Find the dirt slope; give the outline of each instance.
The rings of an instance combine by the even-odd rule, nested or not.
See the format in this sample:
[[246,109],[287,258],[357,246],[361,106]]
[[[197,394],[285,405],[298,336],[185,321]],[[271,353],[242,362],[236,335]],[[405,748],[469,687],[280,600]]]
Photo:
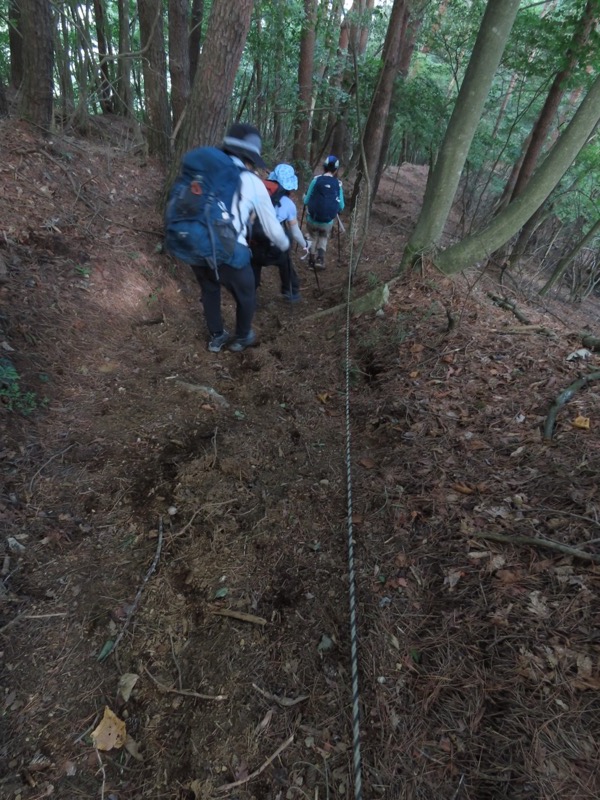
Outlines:
[[[1,254],[8,270],[0,291],[4,391],[0,517],[5,554],[0,586],[2,700],[0,797],[12,798],[240,798],[353,798],[352,783],[344,394],[345,316],[312,316],[343,300],[347,243],[334,241],[319,286],[301,263],[304,302],[291,309],[280,304],[275,273],[266,272],[256,324],[262,345],[242,355],[206,353],[198,290],[189,274],[159,253],[160,221],[155,209],[161,177],[154,165],[141,162],[124,130],[106,141],[57,137],[48,142],[11,121],[0,129]],[[352,318],[350,344],[353,523],[356,545],[365,798],[593,798],[599,793],[599,571],[594,561],[528,544],[506,544],[482,536],[530,536],[599,554],[599,385],[592,383],[560,411],[553,442],[544,442],[540,430],[555,397],[577,377],[599,369],[599,355],[583,362],[566,359],[580,344],[576,331],[599,317],[596,306],[576,310],[513,297],[540,331],[524,331],[514,316],[490,302],[487,291],[501,292],[489,277],[467,276],[452,281],[433,274],[410,276],[394,286],[385,312]],[[426,175],[407,164],[384,177],[356,293],[392,276],[421,199]],[[90,737],[107,705],[127,725],[128,746],[97,752]],[[138,676],[128,700],[118,688],[124,673]],[[577,416],[591,419],[590,430],[572,425]]]

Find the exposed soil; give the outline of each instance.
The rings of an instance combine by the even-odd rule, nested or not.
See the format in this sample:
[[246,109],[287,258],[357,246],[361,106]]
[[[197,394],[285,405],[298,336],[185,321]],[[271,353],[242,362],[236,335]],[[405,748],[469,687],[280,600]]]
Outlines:
[[[348,241],[334,238],[319,283],[300,261],[304,300],[292,309],[280,303],[276,272],[265,270],[256,325],[261,345],[243,354],[208,354],[194,276],[160,252],[159,169],[142,161],[126,129],[105,121],[89,140],[58,136],[46,141],[31,129],[10,121],[0,124],[1,297],[2,463],[0,621],[2,708],[0,797],[14,799],[58,798],[297,799],[353,798],[345,410],[345,313],[314,314],[344,301]],[[471,274],[450,280],[431,271],[394,282],[385,310],[352,316],[350,330],[350,403],[352,515],[356,562],[364,798],[448,800],[596,798],[600,792],[600,678],[599,569],[595,561],[538,545],[494,541],[493,534],[551,539],[600,559],[600,384],[591,382],[561,409],[552,441],[543,440],[542,428],[553,401],[574,379],[599,369],[600,355],[568,361],[586,324],[597,334],[598,302],[576,307],[512,293],[531,326],[493,303],[487,293],[506,294],[489,275]],[[385,174],[355,287],[357,296],[393,276],[424,192],[425,169],[406,165]],[[107,706],[127,725],[127,747],[95,750],[90,736]],[[118,686],[125,672],[139,676],[127,701]],[[22,378],[18,384],[5,377],[11,364]]]

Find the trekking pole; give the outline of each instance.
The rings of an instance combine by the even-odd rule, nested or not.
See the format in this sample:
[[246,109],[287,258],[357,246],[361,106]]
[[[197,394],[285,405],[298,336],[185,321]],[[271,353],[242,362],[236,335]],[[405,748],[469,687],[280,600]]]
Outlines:
[[341,264],[341,252],[340,237],[341,225],[339,215],[337,215],[338,231],[337,229],[338,239],[338,268]]

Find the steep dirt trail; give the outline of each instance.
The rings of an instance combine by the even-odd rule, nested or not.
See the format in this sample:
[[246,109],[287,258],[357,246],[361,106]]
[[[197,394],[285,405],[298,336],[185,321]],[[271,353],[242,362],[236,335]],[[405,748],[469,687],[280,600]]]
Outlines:
[[[303,272],[303,303],[292,309],[280,305],[275,274],[266,274],[257,323],[262,345],[242,355],[207,353],[194,280],[155,250],[161,223],[153,210],[161,175],[120,148],[66,139],[43,143],[25,129],[6,131],[2,170],[9,280],[3,288],[3,335],[26,386],[49,402],[28,416],[2,412],[7,441],[0,454],[6,479],[0,512],[8,561],[2,580],[3,774],[0,794],[9,798],[254,798],[352,798],[344,440],[344,319],[309,315],[343,299],[345,253],[333,258],[318,291],[312,275]],[[484,533],[527,533],[595,549],[598,496],[598,435],[569,424],[577,412],[597,420],[600,401],[593,388],[560,417],[554,444],[542,442],[539,429],[551,400],[581,369],[564,357],[576,344],[565,327],[532,303],[527,314],[553,331],[556,338],[510,335],[513,319],[487,299],[483,285],[412,275],[395,288],[383,315],[365,314],[352,320],[351,351],[354,517],[357,552],[365,798],[590,798],[598,795],[598,723],[597,566],[537,548],[509,547],[480,539]],[[391,276],[422,191],[422,169],[408,167],[384,181],[357,290]],[[134,745],[97,754],[88,737],[107,705],[124,721]],[[124,673],[139,675],[127,701],[117,689]],[[97,658],[128,623],[116,653]],[[285,749],[252,781],[245,779],[286,743]],[[164,538],[156,569],[143,583],[156,554],[160,530]],[[218,787],[237,780],[241,785],[225,796]],[[448,311],[459,324],[448,332]],[[141,585],[141,602],[129,617]]]

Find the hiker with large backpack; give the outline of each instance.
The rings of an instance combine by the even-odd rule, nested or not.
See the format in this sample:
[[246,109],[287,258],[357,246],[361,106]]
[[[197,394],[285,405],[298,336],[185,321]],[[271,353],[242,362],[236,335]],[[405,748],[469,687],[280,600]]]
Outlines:
[[304,197],[304,202],[307,212],[307,229],[311,240],[309,258],[309,266],[314,269],[325,269],[324,261],[328,242],[335,221],[338,215],[344,208],[344,197],[342,183],[337,177],[339,161],[334,155],[329,155],[323,165],[323,173],[313,178]]
[[[256,336],[252,328],[255,305],[255,283],[247,237],[250,220],[254,216],[259,220],[269,240],[283,251],[289,249],[289,240],[277,218],[264,182],[252,170],[267,167],[261,156],[262,142],[258,130],[250,124],[236,123],[229,128],[221,148],[201,147],[187,152],[182,159],[180,174],[171,190],[165,213],[165,247],[171,254],[190,265],[201,288],[204,313],[209,334],[208,351],[219,352],[226,344],[232,352],[240,352],[256,344]],[[236,302],[236,320],[235,337],[224,328],[221,310],[221,287],[226,287]]]
[[[283,251],[273,244],[266,235],[259,220],[255,220],[250,236],[250,245],[252,256],[252,267],[254,272],[256,288],[260,287],[262,267],[276,265],[279,270],[282,298],[292,303],[300,301],[299,280],[292,262],[290,249]],[[296,241],[307,254],[309,246],[298,224],[296,206],[289,194],[298,188],[298,181],[293,166],[283,163],[277,165],[265,182],[277,218],[282,225],[290,242]]]

